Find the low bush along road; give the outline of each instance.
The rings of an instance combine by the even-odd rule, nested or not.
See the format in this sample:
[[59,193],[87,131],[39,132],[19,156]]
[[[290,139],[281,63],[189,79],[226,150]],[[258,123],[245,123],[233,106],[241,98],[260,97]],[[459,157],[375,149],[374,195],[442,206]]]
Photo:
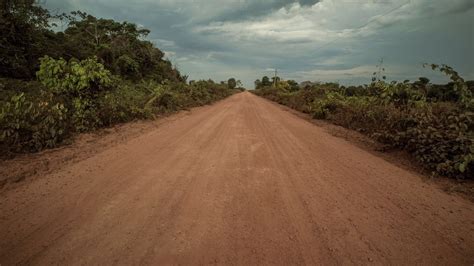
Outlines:
[[472,203],[458,196],[447,194],[434,185],[422,181],[420,176],[402,169],[344,140],[328,134],[322,129],[266,100],[245,92],[165,123],[155,129],[103,151],[89,158],[41,177],[29,179],[0,194],[0,264],[109,264],[118,262],[124,264],[182,263],[293,264],[388,263],[472,265],[474,261],[474,209]]

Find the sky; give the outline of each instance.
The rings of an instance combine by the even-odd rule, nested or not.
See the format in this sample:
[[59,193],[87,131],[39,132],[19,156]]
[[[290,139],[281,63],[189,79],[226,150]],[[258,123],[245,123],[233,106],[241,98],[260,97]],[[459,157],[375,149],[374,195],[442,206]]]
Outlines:
[[280,77],[284,80],[334,82],[349,85],[368,83],[382,58],[387,80],[416,80],[419,76],[429,77],[434,83],[446,82],[447,78],[439,73],[423,68],[423,63],[449,64],[466,79],[474,80],[474,0],[174,0],[40,0],[40,4],[49,9],[53,14],[78,10],[84,11],[98,17],[133,22],[152,31],[148,37],[182,73],[189,75],[189,80],[200,79],[226,80],[231,77],[241,80],[246,88],[253,88],[255,80],[265,75],[272,76],[276,68]]

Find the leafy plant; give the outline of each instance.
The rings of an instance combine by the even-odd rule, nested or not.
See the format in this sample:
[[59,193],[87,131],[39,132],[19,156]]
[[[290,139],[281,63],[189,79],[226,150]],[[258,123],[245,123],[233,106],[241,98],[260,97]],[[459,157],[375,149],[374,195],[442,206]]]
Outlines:
[[102,64],[98,63],[95,57],[86,59],[81,61],[73,60],[72,59],[68,62],[61,58],[57,60],[47,56],[40,59],[40,68],[37,74],[38,80],[47,88],[53,92],[59,94],[76,97],[85,97],[89,98],[98,93],[111,84],[111,76],[110,71],[106,70]]
[[[211,80],[186,84],[187,76],[183,76],[168,60],[164,59],[164,53],[145,38],[150,32],[133,23],[97,18],[84,12],[79,11],[53,16],[33,0],[17,1],[7,0],[0,9],[0,108],[0,147],[4,156],[18,152],[32,152],[57,146],[78,132],[84,132],[133,120],[153,118],[157,114],[167,113],[191,107],[210,103],[228,96],[237,91],[224,84],[218,84]],[[52,17],[62,24],[52,29]],[[237,87],[241,82],[234,80]]]
[[[394,148],[406,150],[412,154],[421,164],[439,174],[460,179],[474,179],[474,126],[473,99],[472,92],[467,83],[451,67],[444,65],[432,65],[433,69],[438,69],[450,77],[452,83],[442,86],[429,84],[429,80],[422,78],[413,84],[407,81],[386,83],[383,79],[376,79],[371,85],[345,88],[332,84],[313,84],[302,89],[290,92],[269,86],[259,88],[254,93],[301,111],[309,113],[316,119],[325,119],[342,126],[360,131]],[[438,94],[429,93],[434,89],[439,90]]]
[[50,102],[51,98],[46,97],[36,101],[29,100],[23,92],[19,94],[12,96],[10,100],[1,103],[0,122],[0,147],[7,152],[30,151],[38,151],[44,148],[51,148],[62,142],[63,139],[68,136],[67,127],[67,110],[63,104]]

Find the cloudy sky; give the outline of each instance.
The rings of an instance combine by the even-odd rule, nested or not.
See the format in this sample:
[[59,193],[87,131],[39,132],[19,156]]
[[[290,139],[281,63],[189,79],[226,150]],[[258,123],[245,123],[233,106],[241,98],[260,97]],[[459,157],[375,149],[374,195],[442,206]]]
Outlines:
[[154,42],[181,71],[189,75],[191,79],[211,78],[217,81],[233,76],[242,80],[247,87],[252,88],[254,80],[264,75],[272,75],[273,69],[277,68],[280,76],[285,79],[320,81],[337,81],[343,84],[368,83],[378,63],[382,57],[388,80],[415,79],[420,76],[427,76],[435,82],[441,82],[446,80],[443,76],[422,67],[422,63],[444,63],[452,66],[468,79],[474,79],[474,0],[292,0],[41,0],[42,4],[54,13],[81,10],[98,17],[130,21],[151,30],[148,39]]

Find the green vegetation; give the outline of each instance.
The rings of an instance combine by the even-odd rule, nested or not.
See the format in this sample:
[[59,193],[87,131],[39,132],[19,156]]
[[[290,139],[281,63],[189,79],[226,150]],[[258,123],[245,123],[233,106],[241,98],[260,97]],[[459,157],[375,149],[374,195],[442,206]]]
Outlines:
[[427,168],[438,174],[459,179],[474,179],[474,84],[463,80],[451,67],[444,65],[431,65],[433,71],[437,69],[449,76],[451,82],[445,85],[430,84],[428,79],[422,78],[412,84],[408,81],[388,83],[375,77],[371,85],[344,87],[334,83],[324,83],[310,84],[300,88],[296,88],[293,81],[280,81],[274,87],[266,77],[256,81],[256,94],[303,112],[310,114],[316,119],[324,119],[341,126],[362,132],[391,147],[408,151],[423,165]]
[[[187,77],[180,74],[169,61],[163,58],[164,54],[150,42],[144,39],[150,31],[127,22],[118,22],[108,19],[99,19],[80,11],[54,16],[31,0],[5,0],[0,5],[0,147],[2,158],[20,152],[32,152],[54,147],[62,143],[78,132],[85,132],[137,119],[153,118],[157,115],[201,105],[208,104],[237,92],[238,81],[216,83],[211,80],[205,81],[195,81],[186,85]],[[57,31],[60,27],[49,22],[54,21],[67,26],[65,30]]]

